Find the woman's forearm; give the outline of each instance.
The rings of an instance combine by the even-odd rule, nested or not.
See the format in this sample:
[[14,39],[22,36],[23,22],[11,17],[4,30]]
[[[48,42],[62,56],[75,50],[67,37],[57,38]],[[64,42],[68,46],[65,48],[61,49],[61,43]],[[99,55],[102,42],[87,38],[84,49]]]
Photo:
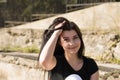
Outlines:
[[40,63],[44,68],[48,70],[52,69],[55,65],[56,64],[56,60],[54,56],[54,52],[55,48],[58,38],[58,37],[61,32],[59,29],[58,31],[54,31],[54,32],[45,45],[42,50],[40,54],[39,63],[40,61]]

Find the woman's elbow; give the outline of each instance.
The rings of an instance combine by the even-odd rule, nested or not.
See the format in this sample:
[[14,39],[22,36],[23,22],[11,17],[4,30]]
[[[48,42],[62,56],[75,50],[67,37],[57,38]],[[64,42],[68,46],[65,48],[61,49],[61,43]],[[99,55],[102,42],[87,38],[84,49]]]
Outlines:
[[41,58],[39,59],[39,63],[42,68],[46,68],[46,66],[47,64],[45,59]]
[[53,69],[53,66],[51,62],[41,58],[40,60],[39,58],[39,62],[42,68],[46,70],[50,70]]

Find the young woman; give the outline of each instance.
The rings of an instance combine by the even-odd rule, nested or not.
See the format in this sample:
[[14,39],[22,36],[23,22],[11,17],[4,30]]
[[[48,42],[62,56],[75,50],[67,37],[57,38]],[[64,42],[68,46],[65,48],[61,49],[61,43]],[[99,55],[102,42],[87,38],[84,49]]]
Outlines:
[[50,27],[46,30],[45,31],[43,35],[43,40],[39,57],[39,62],[43,69],[46,70],[51,71],[51,75],[50,80],[68,80],[72,76],[71,80],[73,77],[77,78],[72,80],[98,80],[99,76],[98,66],[97,65],[94,60],[85,56],[84,55],[84,43],[83,41],[81,32],[78,26],[73,22],[67,20],[67,19],[63,17],[59,17],[55,19]]

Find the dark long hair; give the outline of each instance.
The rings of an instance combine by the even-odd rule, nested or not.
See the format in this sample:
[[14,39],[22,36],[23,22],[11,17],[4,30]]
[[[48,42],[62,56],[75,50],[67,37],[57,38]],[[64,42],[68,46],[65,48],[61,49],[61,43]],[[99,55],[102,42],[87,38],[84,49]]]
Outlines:
[[[58,19],[57,17],[49,27],[48,29],[44,31],[42,38],[43,39],[42,42],[39,55],[40,57],[40,54],[44,46],[53,33],[55,29],[54,30],[55,25],[56,25],[64,21],[65,21],[64,25],[62,27],[63,31],[75,30],[77,33],[81,41],[81,46],[78,52],[78,57],[81,58],[84,54],[84,47],[85,49],[84,44],[82,37],[82,34],[78,26],[73,22],[67,20],[66,18],[62,17],[58,17]],[[54,54],[55,56],[64,54],[64,51],[62,47],[59,43],[59,39],[58,39],[55,50]],[[39,57],[38,58],[39,60]]]

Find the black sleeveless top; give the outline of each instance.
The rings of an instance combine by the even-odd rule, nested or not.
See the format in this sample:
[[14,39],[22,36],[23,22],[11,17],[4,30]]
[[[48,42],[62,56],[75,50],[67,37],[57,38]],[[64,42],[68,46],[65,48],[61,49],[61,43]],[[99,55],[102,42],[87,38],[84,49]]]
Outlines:
[[64,56],[58,56],[56,57],[57,61],[57,64],[54,69],[51,70],[51,80],[65,80],[66,77],[72,74],[76,74],[80,76],[82,79],[83,80],[90,80],[91,75],[97,71],[98,71],[98,67],[96,63],[92,58],[88,58],[84,56],[83,59],[83,63],[84,61],[82,68],[80,70],[76,71],[70,66]]

